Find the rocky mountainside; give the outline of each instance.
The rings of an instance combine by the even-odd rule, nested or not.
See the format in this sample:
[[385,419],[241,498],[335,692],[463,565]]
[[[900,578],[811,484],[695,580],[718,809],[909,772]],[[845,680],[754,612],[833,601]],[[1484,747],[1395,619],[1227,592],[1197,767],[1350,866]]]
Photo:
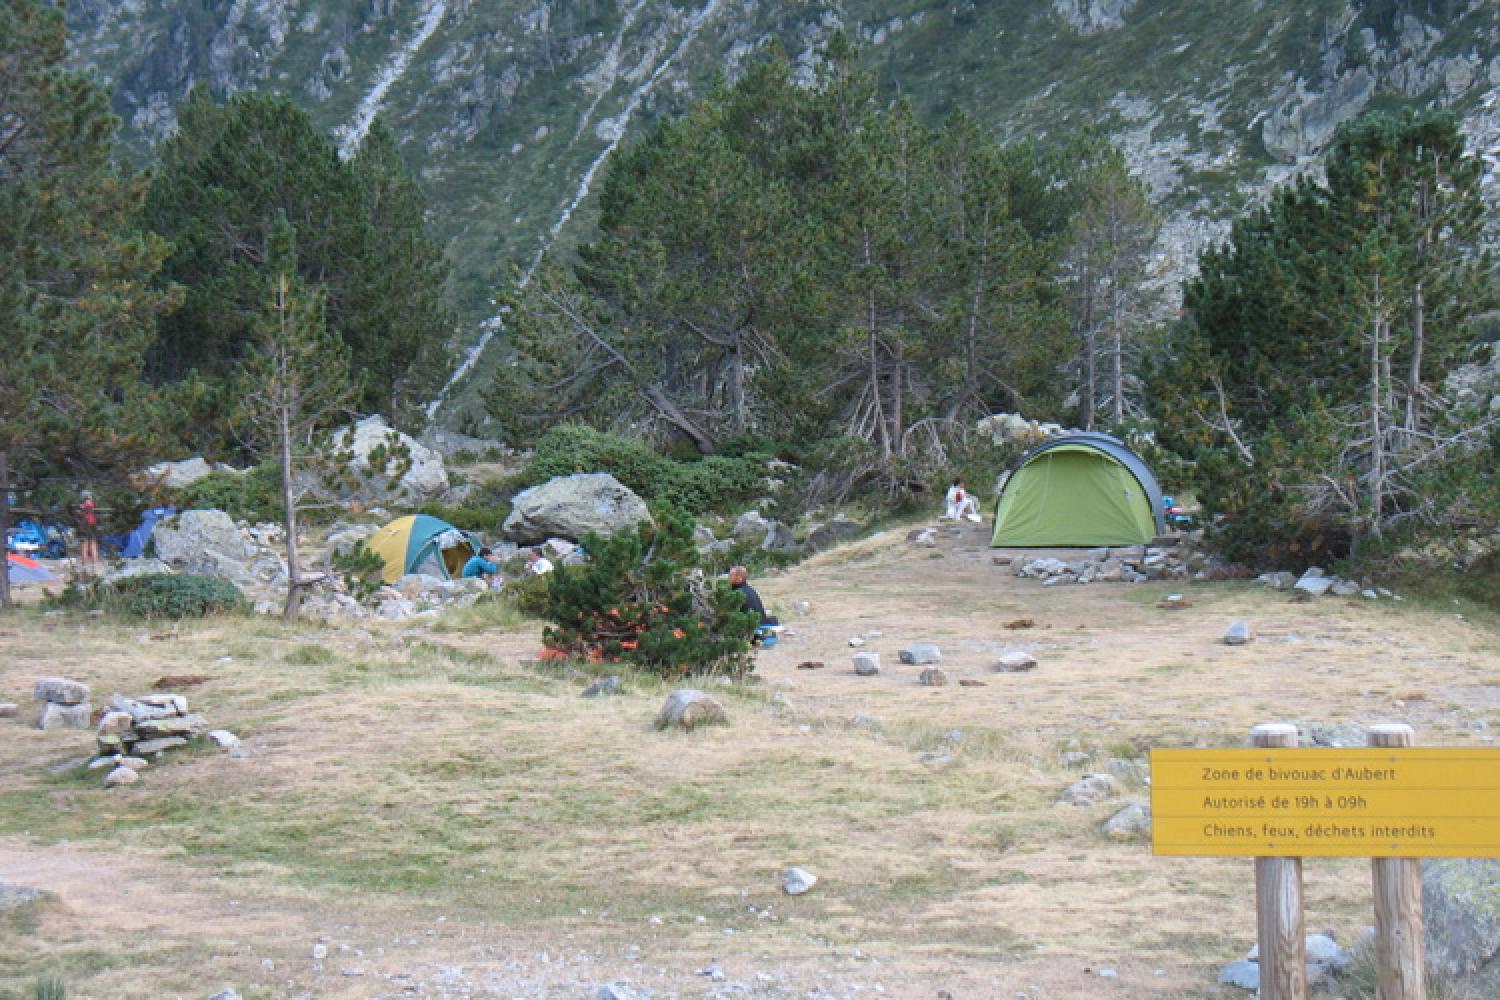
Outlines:
[[174,126],[174,107],[191,85],[204,83],[219,95],[246,88],[289,93],[350,149],[378,113],[393,126],[433,202],[435,223],[455,262],[454,298],[478,343],[491,312],[490,293],[515,267],[525,274],[548,246],[575,238],[590,214],[589,192],[611,152],[658,116],[682,110],[721,73],[731,75],[762,45],[777,41],[811,77],[817,46],[840,29],[857,41],[888,92],[904,94],[934,120],[960,107],[1007,135],[1047,136],[1088,126],[1101,128],[1122,146],[1169,216],[1160,250],[1170,273],[1187,271],[1203,243],[1224,231],[1231,214],[1269,186],[1312,165],[1340,122],[1369,107],[1453,107],[1490,166],[1487,184],[1500,203],[1500,5],[1490,0],[1061,0],[772,2],[761,0],[66,0],[76,62],[110,80],[133,150],[141,156]]

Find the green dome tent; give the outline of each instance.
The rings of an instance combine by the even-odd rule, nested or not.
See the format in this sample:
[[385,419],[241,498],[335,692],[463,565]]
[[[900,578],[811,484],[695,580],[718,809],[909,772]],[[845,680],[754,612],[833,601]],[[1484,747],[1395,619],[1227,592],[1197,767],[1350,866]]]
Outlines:
[[1146,544],[1165,531],[1161,489],[1148,466],[1119,440],[1106,434],[1086,432],[1057,437],[1028,452],[1006,480],[997,502],[992,547],[1089,547]]

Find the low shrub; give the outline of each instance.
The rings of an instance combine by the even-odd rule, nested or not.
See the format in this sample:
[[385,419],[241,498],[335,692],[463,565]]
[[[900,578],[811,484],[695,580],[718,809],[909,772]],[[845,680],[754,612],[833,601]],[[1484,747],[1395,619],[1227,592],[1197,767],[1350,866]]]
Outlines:
[[547,575],[533,575],[528,574],[506,584],[504,593],[520,614],[540,619],[547,613],[549,597],[549,580]]
[[508,502],[494,505],[467,502],[459,507],[433,503],[418,507],[418,513],[436,517],[464,531],[491,534],[498,533],[509,511]]
[[731,507],[753,496],[765,474],[766,456],[758,452],[677,459],[661,455],[644,443],[582,425],[566,424],[551,428],[538,439],[533,455],[522,476],[526,485],[534,485],[555,477],[594,472],[608,473],[649,502],[666,502],[690,514]]
[[347,589],[356,600],[365,601],[384,585],[385,559],[359,542],[345,553],[335,553],[331,562],[332,568],[342,576]]
[[242,474],[216,471],[176,491],[175,502],[181,509],[217,509],[225,511],[233,518],[254,521],[277,521],[283,516],[280,477],[276,466],[268,463],[256,466]]
[[130,617],[148,619],[180,619],[227,613],[247,613],[250,605],[241,592],[230,582],[219,578],[188,574],[148,574],[83,588],[68,588],[57,601],[65,606],[94,608]]

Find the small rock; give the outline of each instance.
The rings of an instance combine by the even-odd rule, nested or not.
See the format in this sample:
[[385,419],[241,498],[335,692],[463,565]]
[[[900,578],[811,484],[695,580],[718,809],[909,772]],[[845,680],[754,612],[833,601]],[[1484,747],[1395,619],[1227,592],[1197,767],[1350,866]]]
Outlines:
[[1330,590],[1334,584],[1334,580],[1324,575],[1324,571],[1317,567],[1312,567],[1303,574],[1293,586],[1293,590],[1315,596],[1321,596]]
[[313,961],[322,961],[327,957],[328,949],[326,945],[322,943],[316,943],[312,946],[311,954]]
[[850,728],[877,733],[883,732],[883,723],[878,717],[864,713],[859,713],[852,717],[849,723]]
[[657,729],[680,728],[688,730],[709,725],[727,725],[729,720],[721,704],[703,692],[693,689],[681,689],[668,696],[654,722]]
[[1191,606],[1189,601],[1181,593],[1175,593],[1164,596],[1158,603],[1157,607],[1168,610],[1177,610],[1184,609]]
[[924,665],[942,662],[942,654],[940,648],[932,643],[921,642],[915,643],[900,651],[898,655],[901,663],[913,665]]
[[1260,983],[1260,971],[1258,963],[1246,961],[1236,961],[1225,966],[1221,969],[1218,979],[1218,983],[1235,986],[1250,991],[1258,991]]
[[208,998],[208,1000],[242,1000],[241,995],[235,990],[230,988],[215,994]]
[[651,1000],[652,995],[649,990],[635,987],[624,981],[617,981],[600,986],[595,996],[595,1000]]
[[795,896],[806,893],[815,885],[818,880],[817,876],[799,867],[790,867],[783,874],[783,890],[786,894]]
[[104,787],[114,787],[136,783],[139,779],[138,773],[131,768],[120,766],[114,769],[104,778]]
[[187,745],[187,740],[181,737],[165,737],[157,739],[139,741],[133,745],[133,751],[138,754],[153,754]]
[[1336,578],[1329,590],[1333,595],[1345,597],[1353,596],[1359,593],[1361,589],[1360,585],[1355,582]]
[[1223,640],[1226,645],[1242,645],[1250,643],[1254,637],[1253,631],[1248,621],[1238,620],[1232,623],[1225,632]]
[[823,661],[819,661],[810,660],[798,663],[796,669],[803,670],[812,670],[824,668],[825,664]]
[[1100,978],[1112,979],[1118,976],[1117,970],[1113,968],[1108,967],[1106,968],[1101,968],[1097,974]]
[[19,711],[19,707],[18,703],[10,702],[0,702],[0,718],[12,718],[16,717]]
[[848,639],[848,645],[851,647],[856,648],[864,645],[865,641],[862,637],[855,636]]
[[947,674],[939,668],[931,667],[923,670],[919,676],[920,685],[933,687],[944,686],[948,683]]
[[1065,789],[1058,799],[1059,803],[1081,806],[1087,806],[1096,804],[1115,794],[1117,789],[1117,781],[1112,775],[1100,773],[1086,774]]
[[1092,754],[1085,751],[1077,750],[1067,750],[1062,753],[1060,757],[1062,764],[1067,767],[1075,767],[1083,765],[1089,762],[1092,758]]
[[854,656],[854,672],[861,676],[872,676],[880,674],[880,659],[878,653],[861,653]]
[[620,695],[624,692],[621,680],[618,675],[610,675],[590,683],[583,691],[581,697],[590,698]]
[[208,731],[207,738],[218,748],[225,751],[231,751],[240,747],[241,742],[237,736],[230,731],[219,729]]
[[987,686],[985,682],[980,680],[968,678],[959,679],[958,685],[962,687],[978,687]]
[[1033,670],[1038,664],[1037,659],[1030,653],[1023,651],[1011,651],[1000,656],[995,666],[996,671],[1007,672],[1021,672]]

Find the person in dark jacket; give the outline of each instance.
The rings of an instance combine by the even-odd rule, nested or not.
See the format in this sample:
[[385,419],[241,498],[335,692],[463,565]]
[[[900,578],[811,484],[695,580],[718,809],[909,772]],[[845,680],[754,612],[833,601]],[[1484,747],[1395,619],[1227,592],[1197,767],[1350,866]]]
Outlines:
[[777,624],[777,620],[766,612],[764,605],[758,594],[748,583],[748,572],[744,566],[734,566],[729,570],[728,579],[732,588],[742,595],[745,610],[754,612],[759,615],[762,626],[772,626]]

